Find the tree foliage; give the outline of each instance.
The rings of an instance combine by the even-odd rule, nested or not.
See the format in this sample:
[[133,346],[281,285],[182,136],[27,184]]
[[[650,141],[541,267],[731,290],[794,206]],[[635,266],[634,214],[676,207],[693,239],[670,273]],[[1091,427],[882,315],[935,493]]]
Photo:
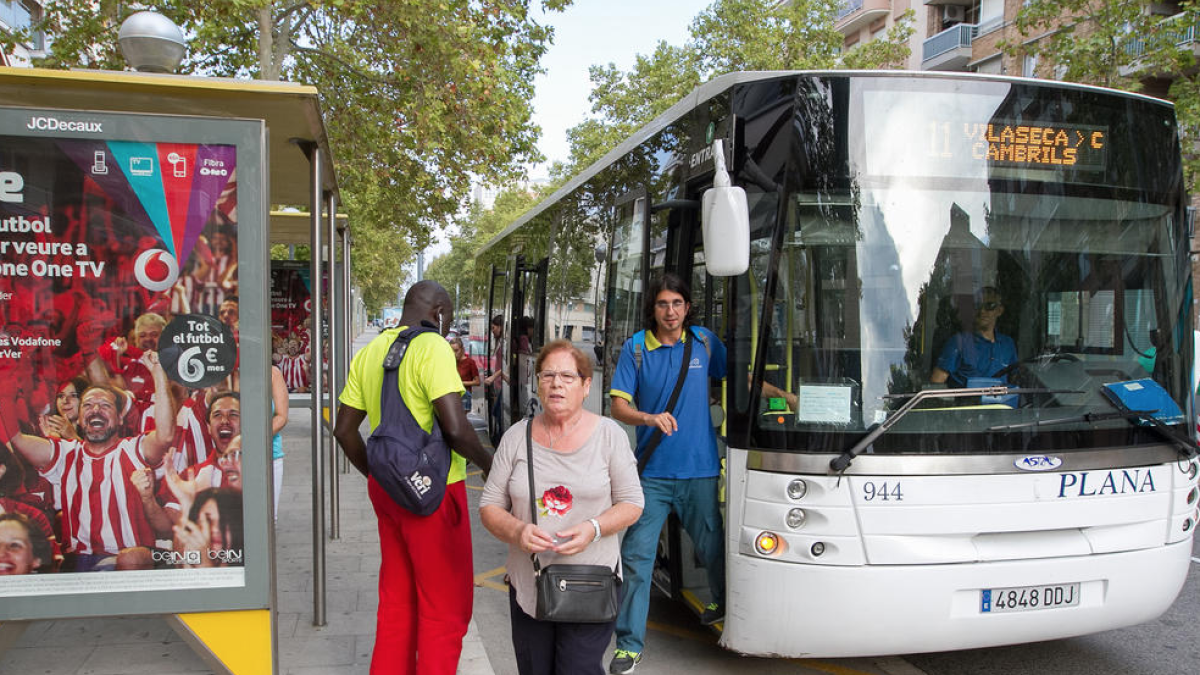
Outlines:
[[1194,32],[1200,21],[1200,3],[1190,0],[1181,4],[1179,13],[1167,18],[1150,14],[1144,3],[1115,0],[1028,0],[1017,15],[1015,26],[1023,38],[1000,43],[1006,53],[1013,56],[1037,55],[1039,72],[1067,81],[1105,86],[1130,91],[1139,91],[1151,80],[1171,81],[1167,95],[1175,102],[1176,114],[1184,140],[1184,165],[1189,191],[1194,191],[1200,171],[1200,155],[1195,150],[1195,142],[1200,139],[1200,73],[1197,69]]
[[[175,21],[189,37],[189,54],[179,72],[217,76],[281,79],[314,85],[320,92],[345,207],[355,232],[355,282],[392,298],[399,286],[397,273],[456,212],[475,178],[497,184],[520,176],[522,164],[540,159],[535,145],[538,132],[530,117],[534,78],[553,31],[535,19],[531,0],[220,0],[131,3],[108,0],[49,0],[45,6],[45,32],[55,37],[48,56],[40,65],[58,68],[121,69],[124,65],[116,46],[117,27],[131,12],[152,8]],[[558,11],[572,0],[540,0],[542,9]]]
[[500,193],[491,209],[485,209],[478,204],[473,204],[464,216],[458,220],[458,234],[452,238],[451,250],[431,261],[425,273],[425,278],[436,281],[449,291],[455,303],[456,310],[461,312],[471,307],[485,307],[487,289],[478,287],[474,264],[476,252],[513,221],[537,203],[542,195],[519,188],[514,188]]
[[660,42],[650,56],[638,55],[631,71],[623,72],[613,63],[590,67],[592,116],[567,131],[571,154],[568,162],[552,166],[551,175],[560,180],[590,165],[631,133],[659,115],[701,83],[723,73],[742,70],[822,70],[840,68],[876,69],[902,67],[909,54],[908,40],[912,33],[913,12],[906,13],[883,37],[843,52],[844,36],[834,28],[838,3],[804,0],[783,4],[756,0],[716,0],[692,21],[689,38],[682,47]]

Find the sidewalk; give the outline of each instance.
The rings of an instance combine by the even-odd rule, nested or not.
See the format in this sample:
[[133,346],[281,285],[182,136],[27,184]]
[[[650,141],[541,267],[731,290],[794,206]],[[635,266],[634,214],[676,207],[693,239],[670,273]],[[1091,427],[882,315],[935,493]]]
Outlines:
[[[374,640],[379,551],[375,516],[366,494],[366,483],[356,471],[340,475],[340,539],[327,542],[327,626],[313,627],[311,485],[311,409],[292,407],[283,435],[286,456],[283,487],[276,533],[276,555],[279,673],[283,675],[367,675]],[[208,666],[158,617],[77,619],[31,622],[23,637],[0,658],[0,673],[40,673],[48,675],[110,675],[210,673]],[[495,675],[473,619],[464,643],[458,675]],[[356,350],[377,334],[372,329],[354,343]]]

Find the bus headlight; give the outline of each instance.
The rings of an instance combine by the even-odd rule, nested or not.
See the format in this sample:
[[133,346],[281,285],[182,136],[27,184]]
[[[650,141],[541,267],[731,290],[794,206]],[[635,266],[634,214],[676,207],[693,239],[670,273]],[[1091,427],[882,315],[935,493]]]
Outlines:
[[763,555],[774,555],[779,551],[781,542],[779,538],[776,534],[769,532],[762,532],[755,538],[755,547],[758,552]]
[[804,525],[806,519],[806,515],[803,509],[797,508],[793,508],[788,511],[786,518],[786,523],[789,528],[793,529],[797,529]]
[[787,487],[787,494],[790,499],[795,500],[800,500],[807,494],[807,485],[805,481],[797,478],[790,482]]

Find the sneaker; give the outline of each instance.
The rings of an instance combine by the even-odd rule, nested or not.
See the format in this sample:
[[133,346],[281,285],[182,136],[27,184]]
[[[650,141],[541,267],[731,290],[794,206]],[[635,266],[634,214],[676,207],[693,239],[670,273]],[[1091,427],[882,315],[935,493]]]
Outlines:
[[701,625],[710,626],[723,620],[724,616],[724,610],[723,605],[716,603],[709,603],[703,610],[700,619]]
[[616,649],[612,660],[609,665],[609,673],[613,675],[620,675],[633,672],[635,667],[641,660],[641,653],[618,649]]

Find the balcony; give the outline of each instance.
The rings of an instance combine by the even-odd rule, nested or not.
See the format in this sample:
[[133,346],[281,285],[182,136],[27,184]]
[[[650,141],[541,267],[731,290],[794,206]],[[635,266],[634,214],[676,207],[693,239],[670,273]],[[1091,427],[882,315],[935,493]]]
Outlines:
[[[1194,51],[1197,41],[1198,24],[1194,24],[1163,32],[1160,39],[1163,45],[1173,44],[1178,47],[1192,46]],[[1136,59],[1145,56],[1148,41],[1144,38],[1134,38],[1127,41],[1123,45],[1127,55]],[[1164,20],[1164,22],[1177,22],[1184,14],[1178,14]]]
[[978,29],[977,24],[957,24],[925,40],[923,44],[923,52],[922,69],[927,70],[955,71],[963,69],[971,60],[972,51],[971,46]]
[[856,33],[864,27],[879,19],[887,17],[892,11],[892,5],[891,0],[842,0],[840,7],[835,17],[835,28],[843,34],[848,36]]

